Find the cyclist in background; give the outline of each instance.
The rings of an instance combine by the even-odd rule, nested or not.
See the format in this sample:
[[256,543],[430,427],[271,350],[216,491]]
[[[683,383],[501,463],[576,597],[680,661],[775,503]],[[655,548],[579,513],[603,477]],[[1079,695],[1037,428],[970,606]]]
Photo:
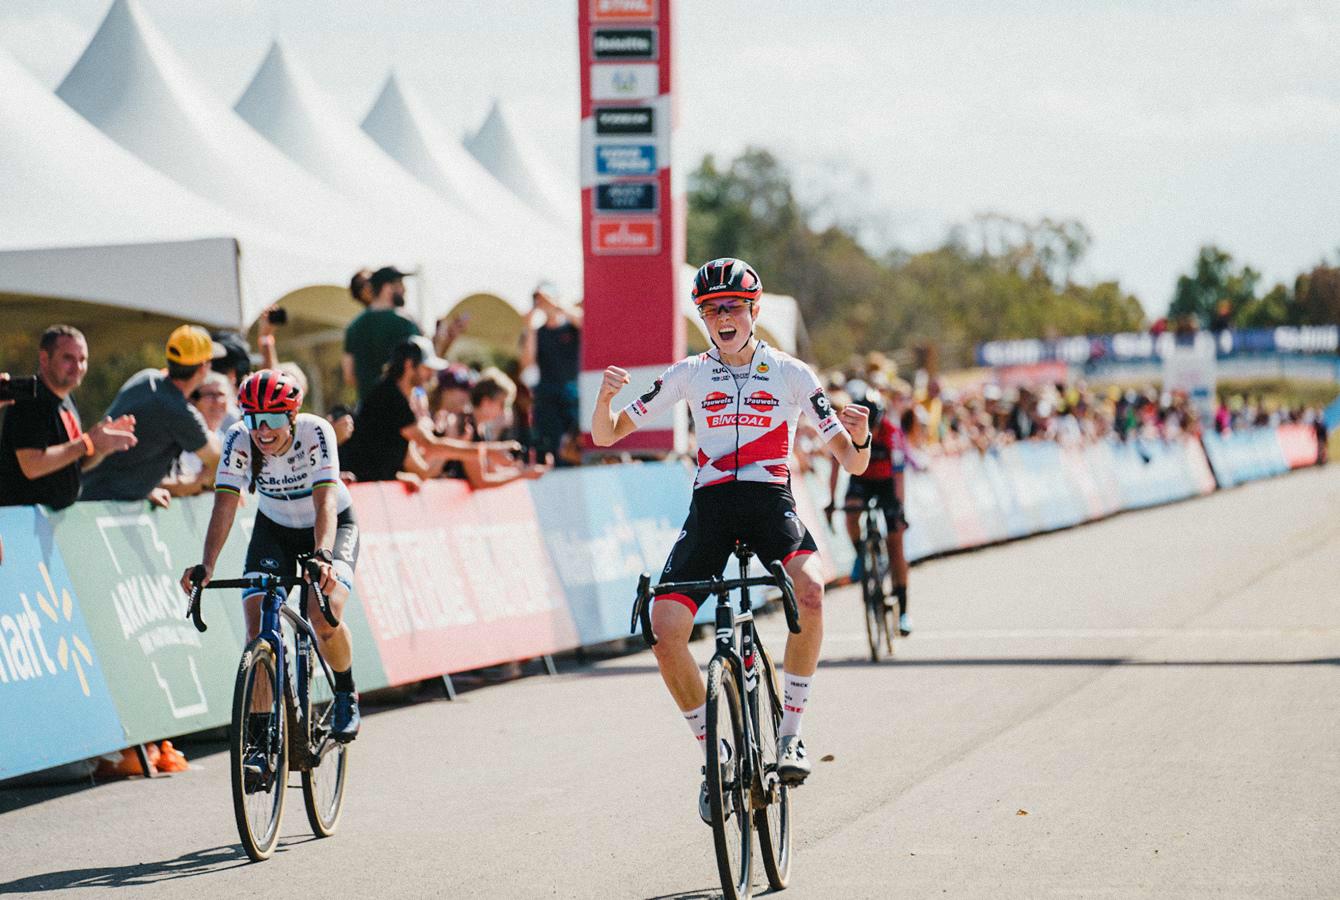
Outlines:
[[[857,551],[852,581],[858,581],[863,575],[864,559],[861,552],[860,514],[870,497],[876,497],[885,519],[887,548],[893,576],[893,592],[900,605],[899,631],[904,637],[912,633],[907,607],[909,565],[904,552],[903,537],[908,524],[905,515],[904,471],[908,461],[908,446],[906,436],[892,415],[887,415],[880,393],[862,381],[854,379],[845,385],[845,391],[851,398],[851,405],[862,406],[868,411],[872,440],[870,463],[863,474],[850,476],[844,502],[847,533]],[[835,466],[830,475],[830,510],[835,508],[838,472]]]
[[[329,422],[317,416],[298,412],[304,399],[301,388],[287,373],[266,369],[248,376],[237,391],[242,416],[226,433],[215,482],[215,498],[201,561],[207,584],[234,521],[243,490],[261,494],[245,561],[245,576],[294,574],[300,555],[310,554],[320,573],[319,585],[339,620],[352,586],[359,542],[350,493],[341,480],[335,433]],[[344,622],[333,629],[314,607],[306,611],[317,636],[320,652],[335,673],[332,737],[341,742],[353,741],[360,729],[360,715],[353,677],[351,633]],[[243,596],[248,642],[259,634],[263,590],[252,590]],[[191,568],[181,578],[182,590],[191,593]]]
[[[810,366],[760,341],[754,333],[762,290],[758,274],[743,260],[723,257],[704,264],[694,279],[692,295],[715,349],[672,364],[641,396],[615,414],[610,407],[614,397],[630,380],[627,371],[613,365],[605,370],[591,423],[595,444],[609,447],[684,399],[696,425],[698,470],[689,514],[662,573],[667,581],[705,580],[721,574],[737,540],[745,541],[763,563],[781,559],[795,585],[801,632],[789,635],[784,658],[784,715],[779,729],[778,776],[789,785],[801,784],[812,769],[799,733],[821,648],[824,577],[815,542],[795,511],[788,463],[798,418],[803,414],[817,430],[828,449],[849,472],[862,473],[869,459],[870,438],[864,408],[852,407],[838,417]],[[664,594],[652,609],[653,626],[659,640],[654,649],[661,676],[705,753],[706,699],[704,679],[687,645],[696,612],[707,595]],[[708,822],[705,782],[699,793],[699,814]]]

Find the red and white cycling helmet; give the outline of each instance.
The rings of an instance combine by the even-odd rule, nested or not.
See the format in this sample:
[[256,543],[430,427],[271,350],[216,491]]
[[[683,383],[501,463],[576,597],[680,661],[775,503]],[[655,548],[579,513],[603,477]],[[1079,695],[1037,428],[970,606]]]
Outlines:
[[696,306],[710,299],[725,298],[742,298],[754,303],[762,294],[761,280],[755,270],[746,262],[736,258],[727,257],[712,260],[703,265],[695,275],[691,295]]
[[252,374],[243,381],[238,390],[238,403],[244,413],[283,413],[294,416],[302,406],[303,398],[302,388],[293,378],[281,371],[272,369],[263,369]]

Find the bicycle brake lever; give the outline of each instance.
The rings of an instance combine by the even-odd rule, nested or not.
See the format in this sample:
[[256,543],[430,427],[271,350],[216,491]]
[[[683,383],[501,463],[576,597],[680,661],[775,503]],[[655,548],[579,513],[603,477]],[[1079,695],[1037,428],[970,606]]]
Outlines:
[[636,632],[640,620],[643,637],[648,646],[654,646],[658,641],[653,629],[650,615],[651,597],[651,582],[649,574],[643,573],[639,578],[637,595],[634,602],[630,624],[630,633]]
[[774,560],[768,568],[782,594],[783,608],[789,631],[794,634],[800,634],[801,628],[798,617],[797,602],[794,593],[794,586],[791,578],[780,561]]
[[192,590],[188,606],[187,617],[191,619],[198,632],[203,633],[208,629],[202,617],[200,603],[205,570],[203,566],[197,565],[191,571]]

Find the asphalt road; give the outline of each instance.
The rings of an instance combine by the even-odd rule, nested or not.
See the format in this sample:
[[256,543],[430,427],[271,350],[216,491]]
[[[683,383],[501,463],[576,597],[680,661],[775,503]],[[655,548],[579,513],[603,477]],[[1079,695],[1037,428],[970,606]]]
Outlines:
[[[797,839],[790,897],[1338,897],[1340,881],[1340,470],[1304,472],[1203,499],[921,565],[913,571],[914,636],[899,646],[897,663],[868,665],[857,595],[847,588],[829,594],[825,653],[804,730],[813,757],[832,755],[794,797]],[[311,838],[297,791],[290,792],[281,849],[267,864],[249,865],[237,847],[221,744],[188,746],[194,769],[166,779],[125,781],[89,789],[0,790],[0,891],[92,898],[112,889],[147,897],[240,897],[310,892],[331,897],[703,897],[716,893],[710,833],[697,818],[698,751],[658,680],[651,655],[645,652],[470,691],[458,699],[389,707],[367,717],[353,759],[349,797],[339,833],[328,841]],[[764,635],[779,652],[784,626],[769,615]]]

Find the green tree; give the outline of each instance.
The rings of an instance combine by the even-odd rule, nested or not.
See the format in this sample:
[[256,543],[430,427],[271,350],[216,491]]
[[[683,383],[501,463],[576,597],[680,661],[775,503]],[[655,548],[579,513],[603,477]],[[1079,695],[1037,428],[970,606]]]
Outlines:
[[1253,303],[1261,274],[1247,265],[1236,269],[1232,255],[1212,244],[1200,248],[1191,274],[1179,276],[1169,311],[1169,318],[1192,316],[1205,328],[1212,324],[1216,308],[1220,300],[1227,299],[1235,312]]

